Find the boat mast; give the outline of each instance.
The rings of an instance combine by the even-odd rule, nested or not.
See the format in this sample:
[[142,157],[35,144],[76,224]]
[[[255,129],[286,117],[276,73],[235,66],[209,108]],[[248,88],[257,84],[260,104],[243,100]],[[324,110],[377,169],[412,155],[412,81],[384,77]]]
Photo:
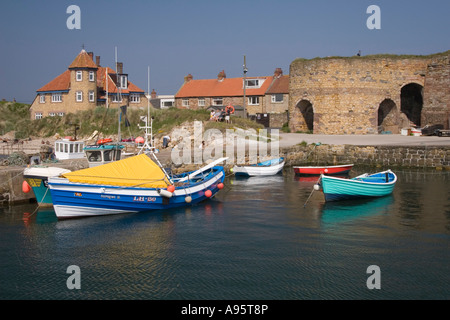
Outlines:
[[152,120],[150,112],[150,68],[148,65],[148,92],[147,96],[148,104],[147,117],[141,117],[141,120],[145,122],[145,126],[143,127],[139,126],[140,130],[141,129],[145,128],[145,141],[139,152],[139,154],[143,152],[145,150],[152,152],[154,151],[154,147],[152,145],[153,140],[152,133]]
[[108,77],[107,66],[105,69],[105,73],[106,89],[106,108],[107,110],[109,106],[108,99]]
[[120,86],[121,88],[121,83],[119,80],[118,72],[117,59],[117,47],[115,47],[115,55],[116,75],[116,80],[117,96],[118,116],[118,141],[117,143],[119,144],[121,140],[121,132],[120,127],[121,121],[121,111],[120,107],[121,95]]

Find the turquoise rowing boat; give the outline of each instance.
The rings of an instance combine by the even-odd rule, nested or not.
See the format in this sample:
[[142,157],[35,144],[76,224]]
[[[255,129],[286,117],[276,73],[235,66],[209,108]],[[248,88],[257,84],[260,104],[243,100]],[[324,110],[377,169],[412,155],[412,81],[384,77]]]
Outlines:
[[372,174],[364,174],[351,179],[340,178],[331,176],[321,175],[319,183],[319,187],[323,190],[326,202],[332,201],[345,200],[364,198],[372,198],[385,196],[392,193],[398,177],[390,170],[385,171]]

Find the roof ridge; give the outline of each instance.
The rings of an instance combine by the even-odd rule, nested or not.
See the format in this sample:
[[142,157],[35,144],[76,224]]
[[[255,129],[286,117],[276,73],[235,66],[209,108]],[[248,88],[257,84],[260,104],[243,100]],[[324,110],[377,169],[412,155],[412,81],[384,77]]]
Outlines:
[[70,69],[75,68],[89,68],[98,69],[98,67],[93,60],[89,53],[87,53],[83,48],[81,51],[69,66],[68,68]]

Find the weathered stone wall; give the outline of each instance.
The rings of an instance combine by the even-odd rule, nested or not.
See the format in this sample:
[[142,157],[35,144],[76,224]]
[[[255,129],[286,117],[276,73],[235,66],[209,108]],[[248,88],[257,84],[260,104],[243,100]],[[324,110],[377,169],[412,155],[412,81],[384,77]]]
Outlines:
[[[427,88],[426,75],[430,75],[430,86],[434,88],[428,92],[431,100],[435,95],[434,90],[441,90],[446,83],[448,93],[448,64],[439,62],[440,68],[430,69],[430,64],[441,56],[399,56],[381,55],[377,56],[338,58],[318,58],[310,60],[298,59],[292,62],[290,68],[290,81],[289,124],[292,132],[313,130],[314,133],[325,134],[371,134],[379,132],[378,112],[381,104],[389,104],[385,126],[397,133],[405,125],[409,124],[401,109],[401,89],[410,84],[415,84]],[[435,110],[442,113],[442,109],[448,109],[448,96],[442,94],[437,97]],[[446,57],[448,62],[448,52],[441,55]],[[428,109],[424,102],[425,114]]]
[[270,125],[268,125],[272,128],[282,128],[288,121],[288,119],[287,112],[282,112],[278,113],[274,113],[270,114]]
[[446,56],[434,58],[428,66],[425,80],[424,95],[424,107],[422,111],[423,116],[422,121],[423,124],[443,124],[445,129],[450,129],[450,60],[449,55]]
[[307,164],[312,165],[335,165],[345,163],[352,163],[356,165],[381,166],[388,168],[404,167],[409,168],[433,168],[443,170],[450,170],[450,147],[400,146],[365,146],[343,145],[312,145],[303,146],[299,145],[292,147],[283,149],[280,153],[285,156],[287,165],[303,165]]

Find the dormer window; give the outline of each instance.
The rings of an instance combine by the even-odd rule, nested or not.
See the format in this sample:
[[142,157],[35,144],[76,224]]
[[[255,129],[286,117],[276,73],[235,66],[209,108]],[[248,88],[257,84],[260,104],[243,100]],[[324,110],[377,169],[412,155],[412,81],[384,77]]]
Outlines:
[[125,75],[120,75],[120,88],[123,89],[127,89],[127,76]]
[[253,89],[260,88],[263,83],[265,79],[246,79],[246,88]]
[[76,81],[82,81],[82,71],[76,71]]

